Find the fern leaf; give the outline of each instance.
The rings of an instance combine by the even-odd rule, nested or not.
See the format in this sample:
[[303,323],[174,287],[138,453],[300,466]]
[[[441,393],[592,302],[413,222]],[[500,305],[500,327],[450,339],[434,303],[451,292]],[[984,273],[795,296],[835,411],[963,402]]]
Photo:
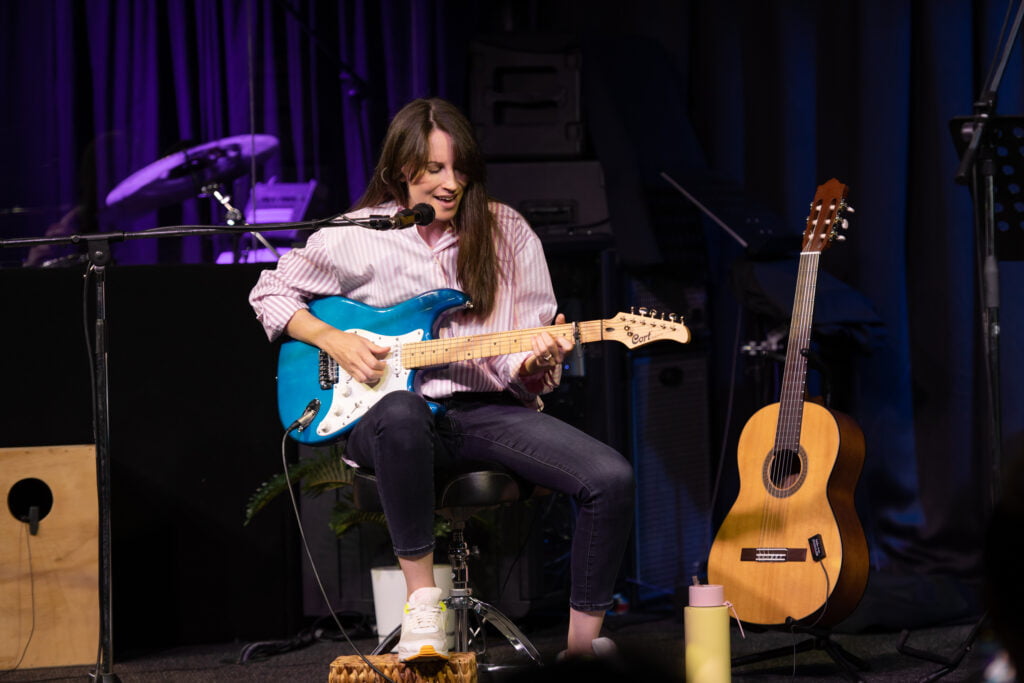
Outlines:
[[314,495],[318,495],[328,490],[351,484],[353,470],[341,460],[339,450],[331,448],[314,456],[289,465],[287,479],[283,472],[274,476],[260,486],[250,497],[246,505],[243,525],[248,525],[256,514],[274,499],[286,490],[289,480],[294,484],[301,481],[304,492]]
[[379,524],[385,527],[386,523],[384,514],[380,512],[368,512],[356,509],[350,507],[348,503],[342,502],[334,508],[329,522],[329,526],[336,535],[340,536],[356,525],[369,522]]

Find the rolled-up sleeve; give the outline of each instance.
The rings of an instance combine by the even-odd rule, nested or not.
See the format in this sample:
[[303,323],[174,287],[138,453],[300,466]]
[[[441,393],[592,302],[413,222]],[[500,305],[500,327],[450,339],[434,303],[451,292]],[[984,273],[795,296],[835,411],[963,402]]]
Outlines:
[[318,232],[311,236],[306,247],[290,251],[282,256],[275,269],[262,271],[256,284],[250,293],[249,300],[269,339],[274,340],[282,334],[295,312],[308,307],[308,301],[313,298],[340,294],[338,279],[330,262],[323,241],[322,234]]

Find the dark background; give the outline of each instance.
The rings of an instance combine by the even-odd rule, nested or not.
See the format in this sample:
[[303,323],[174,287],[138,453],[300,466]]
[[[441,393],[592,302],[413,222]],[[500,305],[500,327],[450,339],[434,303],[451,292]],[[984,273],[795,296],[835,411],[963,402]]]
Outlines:
[[[778,2],[641,0],[625,7],[567,0],[540,2],[225,0],[220,2],[19,0],[0,4],[0,88],[7,104],[0,112],[0,238],[63,232],[135,231],[159,225],[220,223],[223,212],[207,199],[192,198],[134,213],[104,206],[107,193],[136,171],[179,149],[244,133],[274,134],[277,152],[227,189],[244,206],[252,181],[318,181],[309,217],[342,212],[362,190],[389,116],[414,96],[450,98],[472,117],[492,162],[493,194],[535,214],[562,307],[575,319],[604,316],[637,303],[685,314],[696,340],[686,349],[592,350],[551,403],[553,410],[623,449],[636,464],[641,488],[637,536],[623,582],[641,601],[667,596],[699,569],[712,532],[735,493],[735,438],[751,412],[776,398],[779,364],[739,352],[787,328],[799,237],[816,187],[834,176],[850,186],[850,239],[824,254],[814,337],[826,372],[812,372],[809,387],[858,420],[868,444],[857,504],[870,544],[872,573],[868,593],[851,627],[914,626],[976,613],[981,539],[999,482],[981,322],[978,253],[971,192],[953,182],[958,160],[949,121],[971,112],[996,50],[1006,2]],[[120,643],[191,642],[286,633],[297,623],[300,566],[283,505],[243,530],[240,511],[251,490],[281,467],[273,395],[274,346],[266,343],[244,300],[258,266],[210,266],[223,241],[195,237],[117,243],[110,281],[116,619]],[[24,248],[0,251],[4,320],[3,446],[91,441],[81,264],[68,269],[23,269]],[[1021,443],[1021,226],[1010,194],[997,227],[1001,317],[1001,447],[1003,462],[1018,457]],[[665,171],[754,245],[768,238],[783,252],[745,251],[662,178]],[[1010,58],[994,111],[1007,117],[1023,112],[1020,47]],[[1021,154],[1011,125],[997,168],[998,186],[1014,186]],[[551,189],[568,222],[543,223]]]

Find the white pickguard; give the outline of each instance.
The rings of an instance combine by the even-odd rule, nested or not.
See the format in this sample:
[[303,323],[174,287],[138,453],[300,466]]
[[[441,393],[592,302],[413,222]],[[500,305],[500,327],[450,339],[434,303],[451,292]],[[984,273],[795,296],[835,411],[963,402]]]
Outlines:
[[360,418],[385,395],[393,391],[409,389],[408,380],[412,370],[402,367],[400,350],[403,344],[422,340],[424,333],[420,328],[400,336],[387,336],[360,329],[350,329],[346,332],[357,334],[381,346],[390,347],[390,351],[383,361],[389,366],[381,378],[373,387],[356,381],[339,367],[339,382],[333,386],[331,404],[316,429],[318,436],[327,437],[338,432]]

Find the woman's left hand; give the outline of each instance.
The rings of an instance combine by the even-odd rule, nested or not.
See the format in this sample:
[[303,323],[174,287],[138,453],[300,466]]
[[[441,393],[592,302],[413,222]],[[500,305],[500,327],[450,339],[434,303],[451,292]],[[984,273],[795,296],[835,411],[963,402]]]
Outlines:
[[[533,337],[531,341],[533,354],[525,359],[521,367],[520,374],[524,376],[536,374],[547,371],[560,365],[568,353],[572,351],[575,345],[573,339],[559,336],[553,336],[547,332],[541,332]],[[565,318],[563,314],[558,314],[555,319],[554,324],[561,325],[565,323]]]

